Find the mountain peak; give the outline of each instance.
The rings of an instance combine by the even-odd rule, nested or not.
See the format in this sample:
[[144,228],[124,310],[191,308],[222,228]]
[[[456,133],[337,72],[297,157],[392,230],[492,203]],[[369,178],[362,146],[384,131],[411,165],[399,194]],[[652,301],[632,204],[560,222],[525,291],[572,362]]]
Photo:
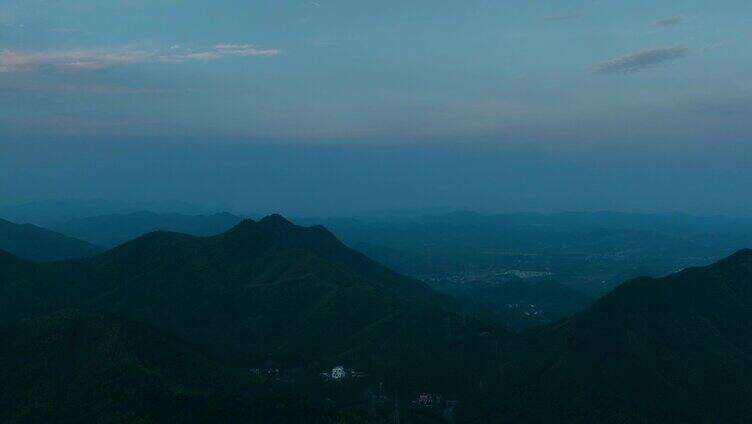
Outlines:
[[2,249],[0,249],[0,262],[1,262],[21,261],[16,256]]
[[726,258],[719,261],[715,264],[711,265],[711,267],[724,266],[748,266],[752,265],[752,249],[746,248],[738,251]]
[[294,226],[294,224],[279,214],[271,214],[266,216],[259,221],[259,224],[266,226],[285,227],[290,226]]
[[746,248],[738,251],[732,255],[731,254],[730,258],[734,258],[740,260],[752,260],[752,249],[748,248]]
[[290,233],[292,230],[301,228],[291,222],[277,213],[263,217],[260,221],[255,221],[251,219],[245,219],[236,225],[227,232],[229,234],[244,234],[244,235],[264,233],[269,234]]

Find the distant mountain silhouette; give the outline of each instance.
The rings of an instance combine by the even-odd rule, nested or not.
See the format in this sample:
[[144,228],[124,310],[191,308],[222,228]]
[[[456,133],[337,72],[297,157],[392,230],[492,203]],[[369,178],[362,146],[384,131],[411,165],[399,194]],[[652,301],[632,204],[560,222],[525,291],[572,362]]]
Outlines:
[[69,259],[91,256],[104,250],[92,244],[40,227],[30,224],[16,224],[0,218],[0,248],[21,258],[37,261],[47,261]]
[[224,232],[241,222],[244,218],[227,213],[219,213],[208,215],[187,215],[175,213],[158,213],[144,211],[126,214],[112,214],[72,219],[50,223],[48,227],[64,234],[102,246],[113,247],[150,232],[161,230],[179,232],[199,236],[210,236]]
[[561,324],[528,334],[515,346],[510,347],[498,377],[495,397],[499,402],[482,416],[524,422],[726,422],[748,422],[752,417],[752,284],[752,250],[744,250],[711,266],[689,269],[661,279],[642,278],[627,282],[584,312]]
[[214,209],[177,201],[128,202],[99,199],[82,199],[56,200],[52,199],[12,205],[0,205],[0,217],[19,223],[31,223],[47,227],[51,223],[81,218],[115,214],[127,214],[147,210],[157,213],[176,213],[192,215],[212,213]]

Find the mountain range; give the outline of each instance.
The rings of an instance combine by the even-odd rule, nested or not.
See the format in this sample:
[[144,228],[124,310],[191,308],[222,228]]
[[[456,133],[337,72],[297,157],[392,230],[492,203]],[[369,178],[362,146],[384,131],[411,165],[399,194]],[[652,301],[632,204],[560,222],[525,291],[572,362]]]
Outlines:
[[77,218],[51,222],[46,225],[50,229],[94,244],[111,248],[150,232],[161,230],[177,232],[199,236],[209,236],[219,234],[224,232],[241,222],[243,218],[226,212],[203,215],[190,215],[175,213],[157,213],[149,211],[140,211],[126,214],[111,214]]
[[195,215],[211,213],[215,209],[178,201],[134,202],[117,201],[100,199],[84,199],[80,200],[68,199],[51,199],[15,204],[0,205],[0,217],[17,223],[32,223],[37,225],[46,226],[51,223],[96,216],[120,214],[124,215],[146,210],[158,213],[174,213]]
[[[0,289],[0,318],[13,319],[34,317],[72,308],[98,313],[119,313],[175,333],[212,351],[252,365],[272,361],[300,365],[365,348],[372,341],[361,336],[380,327],[391,326],[401,331],[410,329],[401,323],[415,319],[427,310],[459,310],[454,301],[433,291],[422,282],[399,275],[343,245],[323,227],[299,228],[277,214],[258,221],[246,220],[225,233],[208,238],[162,231],[150,233],[94,257],[62,262],[35,264],[5,258],[8,263],[0,271],[3,283]],[[460,320],[459,316],[447,314],[445,319]]]
[[[399,411],[404,422],[443,422],[441,416],[422,413],[403,401],[426,391],[449,394],[460,401],[455,422],[632,422],[661,423],[748,422],[752,415],[752,250],[743,250],[710,266],[686,269],[665,277],[632,279],[574,316],[515,335],[464,312],[463,303],[436,292],[423,282],[400,275],[345,246],[324,227],[299,227],[276,214],[257,221],[245,220],[220,235],[202,237],[163,231],[149,233],[96,256],[50,263],[31,262],[0,251],[0,332],[6,342],[0,350],[4,390],[0,398],[3,421],[48,422],[59,410],[68,421],[161,422],[168,416],[175,422],[225,421],[230,422],[355,422],[359,420],[394,420],[389,411]],[[319,395],[326,385],[314,376],[338,363],[367,372],[369,384],[385,383],[403,403],[379,416],[354,407],[357,385],[346,403]],[[243,371],[251,367],[289,369],[313,377],[292,387],[262,382]],[[315,405],[296,396],[317,398]]]

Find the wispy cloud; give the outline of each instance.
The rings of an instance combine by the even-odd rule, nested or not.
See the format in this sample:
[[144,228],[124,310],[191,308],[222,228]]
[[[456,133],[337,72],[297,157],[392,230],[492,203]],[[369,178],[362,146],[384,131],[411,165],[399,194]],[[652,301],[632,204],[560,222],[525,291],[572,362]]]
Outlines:
[[253,45],[247,44],[218,44],[214,46],[215,51],[222,55],[246,56],[273,56],[278,54],[281,52],[276,49],[260,49]]
[[641,70],[659,65],[663,63],[682,58],[688,54],[688,48],[683,46],[678,46],[667,48],[654,48],[641,50],[631,53],[594,65],[593,70],[594,73],[603,75],[616,74],[627,74],[637,72]]
[[275,56],[281,52],[277,49],[260,49],[253,45],[247,44],[218,44],[210,48],[201,50],[191,50],[183,49],[178,46],[173,46],[166,52],[157,50],[121,49],[91,49],[69,50],[35,52],[11,50],[0,50],[0,72],[21,71],[30,71],[48,68],[70,71],[94,71],[118,66],[151,63],[181,63],[193,61],[211,61],[233,56],[238,57],[266,57]]
[[59,34],[71,34],[80,32],[80,30],[75,28],[71,28],[62,27],[58,28],[52,28],[48,30],[50,33]]
[[78,50],[35,52],[4,50],[0,52],[0,70],[11,71],[20,71],[37,69],[41,67],[54,67],[62,69],[94,70],[106,68],[112,66],[147,62],[154,57],[153,53],[137,50],[124,51]]
[[676,15],[662,18],[651,22],[651,27],[656,28],[667,27],[674,26],[680,24],[685,20],[683,16]]

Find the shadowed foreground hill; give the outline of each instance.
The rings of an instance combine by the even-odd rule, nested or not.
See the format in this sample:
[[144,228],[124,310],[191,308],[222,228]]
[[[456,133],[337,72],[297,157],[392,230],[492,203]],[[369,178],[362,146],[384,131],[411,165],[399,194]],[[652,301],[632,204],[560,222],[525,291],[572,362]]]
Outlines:
[[[402,338],[415,339],[436,334],[445,337],[446,320],[459,322],[450,337],[460,337],[465,330],[458,316],[443,312],[454,304],[418,281],[397,274],[346,247],[322,227],[299,228],[276,214],[257,222],[247,220],[222,235],[205,238],[166,232],[151,233],[92,258],[49,264],[33,264],[10,260],[0,270],[0,319],[13,319],[39,316],[66,308],[74,308],[97,313],[117,313],[174,333],[215,353],[249,364],[271,362],[301,365],[360,352],[359,358],[371,357],[364,352],[376,349],[383,351],[389,342],[399,347]],[[376,340],[368,337],[376,328],[388,329],[401,337]],[[431,322],[414,325],[424,316],[431,316]],[[430,310],[440,311],[438,319]],[[375,360],[386,360],[384,354]]]
[[30,224],[16,224],[0,218],[0,249],[11,253],[21,258],[36,261],[49,261],[85,257],[102,252],[102,248],[78,239],[72,238],[50,230]]
[[499,375],[496,391],[487,404],[493,408],[474,411],[478,420],[484,422],[489,416],[514,422],[708,422],[743,423],[752,420],[752,250],[744,250],[711,266],[689,269],[662,279],[643,278],[627,282],[583,313],[557,326],[527,334],[516,346],[512,346]]
[[0,392],[0,422],[49,423],[107,422],[118,423],[196,423],[217,422],[240,423],[296,423],[300,422],[335,423],[345,418],[271,391],[244,374],[198,353],[192,347],[142,325],[114,318],[65,314],[31,320],[0,323],[0,364],[0,376],[3,388]]

